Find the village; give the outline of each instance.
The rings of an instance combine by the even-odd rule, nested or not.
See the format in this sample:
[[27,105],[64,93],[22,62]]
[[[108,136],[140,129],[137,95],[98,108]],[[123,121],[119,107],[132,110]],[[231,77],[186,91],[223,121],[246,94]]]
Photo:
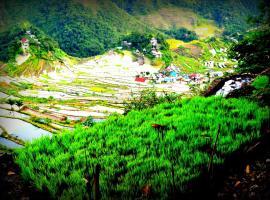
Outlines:
[[[188,74],[181,71],[181,66],[177,66],[172,63],[172,64],[156,72],[147,71],[143,71],[136,75],[135,80],[137,82],[141,82],[157,84],[168,83],[178,83],[185,84],[198,85],[208,83],[215,78],[224,76],[224,70],[220,71],[217,71],[213,68],[223,69],[227,68],[225,61],[228,61],[225,57],[223,62],[206,61],[201,65],[204,65],[207,69],[205,73],[192,73]],[[159,45],[156,38],[151,38],[150,42],[152,46],[152,52],[151,50],[152,55],[156,58],[161,58],[162,54],[159,49]],[[145,54],[144,56],[145,48],[142,53],[137,49],[134,54],[137,56],[137,61],[141,67],[144,65],[144,60]],[[122,49],[126,47],[130,48],[131,43],[127,41],[123,41],[121,46],[124,46],[117,49]],[[214,57],[217,53],[215,49],[211,49],[210,52]],[[232,73],[233,69],[225,71],[228,73]],[[220,52],[227,51],[224,49],[220,49]]]

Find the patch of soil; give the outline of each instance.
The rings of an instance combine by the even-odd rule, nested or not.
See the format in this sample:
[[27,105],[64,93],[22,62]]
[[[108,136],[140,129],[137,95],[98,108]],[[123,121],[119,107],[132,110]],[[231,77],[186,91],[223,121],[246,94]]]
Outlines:
[[270,198],[270,141],[266,141],[265,144],[258,143],[254,146],[255,150],[251,148],[251,151],[257,151],[253,153],[252,152],[248,154],[250,156],[241,161],[241,164],[234,168],[230,169],[228,173],[225,176],[220,188],[217,192],[215,199],[220,200],[269,200]]
[[13,158],[11,154],[7,153],[0,152],[0,199],[5,200],[45,200],[50,199],[49,195],[38,191],[32,186],[28,183],[24,182],[20,175],[20,172],[18,167],[14,162]]

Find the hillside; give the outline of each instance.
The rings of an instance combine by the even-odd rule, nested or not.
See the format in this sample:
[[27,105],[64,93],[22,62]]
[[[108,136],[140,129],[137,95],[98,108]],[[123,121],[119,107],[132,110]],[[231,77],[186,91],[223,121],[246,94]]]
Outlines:
[[66,53],[61,50],[57,42],[56,42],[41,31],[37,28],[27,23],[24,23],[19,26],[15,26],[8,31],[0,33],[0,60],[5,62],[1,66],[1,73],[7,74],[11,76],[18,75],[39,75],[45,71],[54,71],[66,65],[65,62],[69,62],[70,64],[71,59]]
[[[4,1],[3,12],[2,12],[4,22],[7,27],[11,26],[15,23],[20,23],[24,21],[28,21],[42,30],[58,42],[61,48],[70,55],[81,57],[86,57],[99,54],[112,47],[116,46],[121,36],[132,31],[144,32],[145,31],[151,31],[151,29],[147,27],[111,2],[106,0],[98,1],[75,1],[68,0],[60,3],[59,1],[39,1],[31,0],[26,3],[22,0],[17,1]],[[10,13],[7,15],[4,13]]]
[[[114,0],[119,6],[127,11],[133,15],[138,16],[144,19],[159,28],[164,28],[164,24],[156,24],[157,21],[161,19],[161,21],[166,20],[166,24],[171,26],[176,25],[185,25],[188,21],[184,19],[187,18],[186,14],[190,15],[186,9],[188,9],[194,12],[191,16],[195,13],[202,16],[207,19],[212,20],[220,27],[224,27],[227,32],[231,33],[245,30],[251,26],[247,23],[247,18],[254,15],[258,14],[258,8],[259,0],[227,0],[223,1],[209,0],[170,0],[166,1],[162,0],[151,1],[147,0],[142,1],[136,0],[126,1],[118,0]],[[156,14],[158,18],[150,17]],[[163,7],[167,7],[165,11]],[[175,9],[179,9],[176,13]],[[168,11],[168,7],[170,8]]]
[[209,2],[204,0],[188,1],[165,1],[161,0],[157,1],[140,1],[134,0],[130,1],[112,0],[68,0],[64,1],[48,0],[31,0],[26,2],[22,0],[2,0],[0,7],[0,31],[7,30],[15,24],[20,24],[25,22],[29,22],[43,31],[49,36],[58,42],[61,49],[70,55],[78,57],[86,57],[103,53],[107,50],[118,45],[122,37],[132,32],[151,33],[163,32],[161,29],[169,29],[175,26],[178,28],[182,26],[195,31],[201,37],[213,36],[216,32],[221,33],[223,29],[228,33],[245,30],[249,27],[246,22],[247,16],[257,14],[256,4],[258,0],[218,1],[213,1]]
[[210,20],[206,19],[192,11],[192,10],[179,7],[171,6],[167,6],[169,7],[164,7],[150,13],[146,15],[136,15],[141,21],[145,21],[148,24],[158,29],[165,30],[184,27],[190,30],[194,31],[202,38],[204,38],[215,35],[222,32],[222,28],[218,27],[213,20]]

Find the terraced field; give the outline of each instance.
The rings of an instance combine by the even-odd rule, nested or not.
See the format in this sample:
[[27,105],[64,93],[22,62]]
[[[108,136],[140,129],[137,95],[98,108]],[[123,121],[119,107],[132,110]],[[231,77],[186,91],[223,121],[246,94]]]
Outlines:
[[[2,92],[0,95],[3,103],[0,104],[0,108],[4,108],[0,112],[0,116],[6,118],[6,117],[25,120],[31,123],[50,132],[57,132],[62,129],[68,128],[72,128],[75,124],[84,120],[91,115],[95,121],[103,120],[113,113],[117,113],[122,114],[124,111],[123,102],[128,100],[132,95],[136,95],[143,89],[155,87],[157,91],[165,91],[181,93],[187,93],[190,87],[183,83],[174,83],[158,84],[154,85],[149,82],[136,82],[135,77],[142,72],[158,72],[159,69],[147,64],[141,66],[136,62],[134,62],[131,55],[126,52],[124,55],[114,54],[108,54],[94,58],[86,59],[75,65],[51,72],[45,72],[38,77],[12,77],[4,76],[0,77],[1,87]],[[6,103],[7,99],[17,99],[19,98],[23,100],[23,106],[19,108],[15,105],[10,105]]]

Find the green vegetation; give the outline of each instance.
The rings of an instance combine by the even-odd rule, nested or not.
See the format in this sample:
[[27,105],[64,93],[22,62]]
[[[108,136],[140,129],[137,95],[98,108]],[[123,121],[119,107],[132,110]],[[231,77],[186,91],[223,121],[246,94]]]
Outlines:
[[[31,0],[27,2],[23,0],[12,1],[4,0],[3,3],[3,10],[2,14],[6,28],[15,24],[27,21],[44,31],[48,35],[58,42],[62,50],[63,50],[70,55],[78,57],[87,57],[100,54],[113,47],[118,43],[121,37],[132,31],[146,32],[150,32],[153,30],[131,16],[111,2],[106,0],[96,1],[87,1],[67,0],[62,2],[55,0]],[[8,12],[10,14],[3,15]]]
[[254,86],[257,90],[267,88],[265,87],[269,87],[269,77],[264,75],[265,76],[259,76],[252,82],[252,86]]
[[163,35],[159,34],[144,34],[136,32],[132,32],[132,33],[128,35],[123,38],[123,41],[127,41],[131,43],[131,49],[135,51],[135,50],[139,49],[138,50],[143,53],[150,58],[153,58],[153,56],[151,52],[152,48],[150,41],[153,37],[156,38],[160,48],[160,50],[168,50],[168,45]]
[[270,39],[270,33],[269,26],[265,26],[267,27],[262,27],[258,29],[256,29],[246,34],[243,40],[233,46],[232,47],[230,53],[230,57],[238,60],[239,64],[238,70],[241,72],[249,72],[256,73],[260,72],[269,67],[270,59],[270,42],[269,37]]
[[173,29],[165,31],[166,34],[176,39],[181,40],[185,42],[189,42],[193,40],[197,40],[198,38],[197,34],[193,31],[191,31],[185,28],[181,28],[179,29],[173,28]]
[[[136,32],[134,32],[130,34],[123,38],[123,41],[126,41],[132,44],[131,45],[130,47],[134,54],[134,55],[138,56],[144,55],[151,59],[152,59],[153,63],[157,60],[152,53],[152,46],[150,41],[152,38],[156,38],[158,43],[159,49],[162,53],[162,59],[161,57],[163,67],[165,66],[169,66],[171,63],[173,59],[172,58],[171,52],[169,50],[169,46],[167,42],[166,41],[164,36],[160,34],[144,34]],[[136,53],[136,49],[140,51],[140,55],[137,54],[139,53]]]
[[[210,37],[212,38],[196,40],[189,42],[184,42],[179,40],[173,39],[169,39],[165,41],[168,43],[172,58],[172,63],[179,67],[182,72],[187,73],[205,73],[210,70],[205,66],[205,61],[214,61],[214,63],[226,63],[227,68],[221,68],[215,67],[214,70],[221,71],[225,71],[229,69],[237,63],[228,59],[227,53],[227,49],[230,47],[231,43],[221,38]],[[209,51],[214,51],[214,54]]]
[[48,125],[53,121],[51,119],[45,118],[32,117],[31,120],[36,123],[47,125]]
[[[63,58],[67,56],[63,51],[59,49],[58,43],[56,42],[45,34],[39,29],[32,25],[28,23],[24,23],[13,27],[9,30],[5,32],[0,33],[0,60],[6,62],[7,64],[3,71],[12,76],[24,74],[38,75],[45,70],[49,71],[54,69],[54,65],[61,64],[63,63]],[[24,38],[28,40],[29,47],[23,50],[21,40]],[[19,87],[20,88],[28,85],[22,83]],[[29,34],[25,33],[30,30]],[[19,60],[25,60],[20,62]]]
[[158,95],[156,90],[154,89],[146,89],[141,91],[140,91],[139,95],[136,95],[132,94],[130,99],[129,102],[124,102],[125,112],[126,114],[131,111],[134,110],[141,110],[154,107],[155,106],[159,104],[168,102],[171,103],[177,101],[175,100],[179,100],[180,96],[178,94],[174,93],[168,93],[164,91],[163,92],[162,94]]
[[[189,21],[189,27],[182,26],[189,29],[195,27],[193,31],[202,32],[210,32],[213,36],[216,28],[214,22],[210,27],[210,20],[214,20],[221,28],[225,27],[226,34],[245,30],[251,26],[246,23],[246,18],[257,14],[258,10],[256,8],[258,1],[246,0],[232,1],[234,0],[223,1],[209,0],[211,1],[199,0],[190,1],[188,0],[175,0],[143,1],[133,0],[129,1],[117,0],[86,1],[78,0],[67,0],[63,2],[55,0],[30,0],[26,2],[23,0],[12,1],[8,0],[3,0],[0,14],[1,22],[0,30],[6,30],[18,23],[23,24],[27,22],[31,23],[59,43],[60,48],[70,55],[78,57],[85,57],[100,54],[113,47],[124,37],[131,32],[150,33],[157,33],[160,31],[147,24],[143,17],[156,11],[164,7],[181,8],[203,16]],[[21,49],[12,47],[16,46],[19,47],[19,43],[16,42],[8,48],[8,51],[19,53]],[[9,53],[0,56],[5,59],[11,55]],[[1,48],[6,50],[9,45],[6,43]],[[174,19],[168,19],[170,24],[174,24]],[[203,17],[209,19],[206,24],[204,19],[199,19]],[[201,27],[202,22],[207,25]]]
[[251,18],[251,22],[259,27],[250,31],[246,33],[242,40],[231,47],[229,54],[230,57],[238,60],[239,64],[238,71],[240,72],[244,72],[259,73],[268,68],[269,68],[270,56],[270,39],[269,41],[270,35],[270,5],[266,0],[262,0],[260,6],[260,10],[261,12],[259,16]]
[[83,126],[92,127],[94,124],[94,120],[92,116],[88,116],[86,120],[82,123]]
[[262,105],[270,105],[269,98],[270,100],[270,91],[269,76],[263,75],[264,76],[259,76],[252,82],[252,86],[256,89],[254,91],[253,89],[252,99],[258,100]]
[[[167,6],[176,7],[187,8],[199,14],[208,19],[214,20],[217,25],[221,27],[225,27],[225,30],[227,34],[235,32],[243,31],[250,27],[250,24],[247,23],[247,18],[254,15],[258,14],[258,8],[259,0],[254,1],[252,0],[241,0],[237,1],[231,0],[222,1],[210,0],[171,0],[161,1],[163,0],[155,1],[150,1],[132,0],[128,1],[118,0],[114,0],[118,5],[120,7],[124,9],[128,12],[135,15],[139,15],[146,16],[153,13],[157,10]],[[172,21],[172,23],[176,21]]]
[[[256,104],[243,99],[226,99],[219,97],[204,98],[196,97],[192,99],[186,99],[172,103],[164,103],[142,111],[130,111],[127,116],[114,115],[107,120],[88,129],[79,126],[72,132],[65,132],[59,135],[55,135],[51,138],[47,137],[37,140],[30,144],[26,144],[25,148],[18,151],[16,161],[21,168],[23,177],[32,182],[40,190],[48,190],[52,196],[61,199],[75,199],[92,198],[92,182],[94,170],[98,163],[101,167],[100,178],[100,188],[101,194],[104,199],[109,197],[113,199],[126,198],[136,198],[141,196],[141,188],[147,185],[151,185],[153,199],[165,199],[172,195],[171,191],[184,192],[193,188],[186,188],[189,182],[201,176],[206,171],[211,159],[214,166],[223,163],[225,159],[244,145],[257,139],[261,136],[260,130],[265,122],[269,120],[269,111],[260,107]],[[212,161],[211,154],[218,132],[216,150]],[[164,129],[154,128],[159,125]],[[89,184],[85,183],[85,179],[89,180]]]
[[[27,23],[23,23],[25,24],[15,26],[13,27],[9,30],[5,32],[1,32],[0,35],[0,60],[6,62],[11,61],[15,61],[16,56],[20,54],[22,54],[21,43],[22,42],[20,42],[22,38],[27,38],[31,47],[31,53],[33,53],[39,57],[40,58],[41,58],[47,55],[49,50],[50,51],[58,51],[55,49],[59,48],[58,44],[52,39],[44,34],[41,30]],[[37,44],[37,42],[33,40],[35,39],[29,37],[26,33],[27,30],[31,30],[31,33],[37,37],[40,44]],[[38,51],[34,53],[33,51]]]

